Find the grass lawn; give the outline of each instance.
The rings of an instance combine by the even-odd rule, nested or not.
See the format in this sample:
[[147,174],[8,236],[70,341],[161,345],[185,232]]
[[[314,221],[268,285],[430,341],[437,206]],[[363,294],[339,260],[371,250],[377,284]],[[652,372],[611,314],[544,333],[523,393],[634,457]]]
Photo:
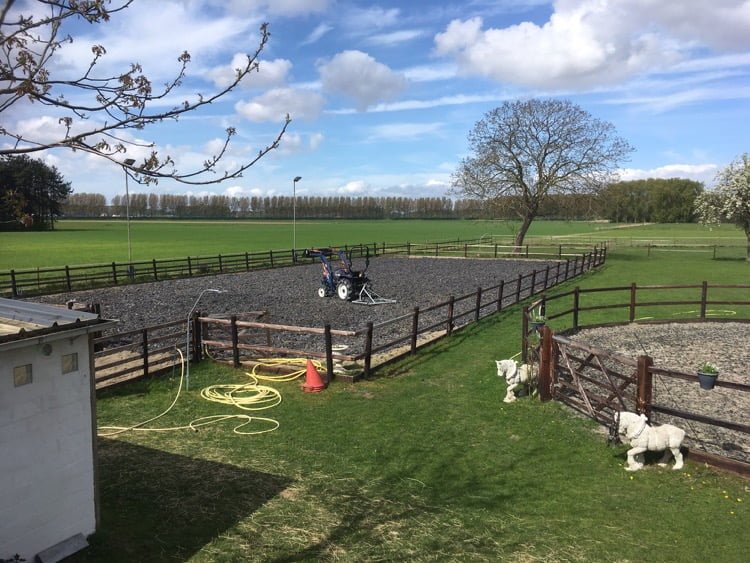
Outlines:
[[[162,221],[132,220],[131,225],[131,246],[134,260],[210,255],[289,249],[293,246],[293,221]],[[126,221],[120,220],[69,221],[58,221],[55,232],[14,232],[0,233],[0,270],[102,263],[128,260]],[[498,221],[429,220],[343,220],[309,221],[300,220],[295,223],[298,248],[377,242],[419,242],[477,238],[484,236],[511,236],[517,226],[514,222]],[[532,235],[549,236],[555,234],[571,235],[596,232],[597,223],[583,222],[539,221],[532,226]]]
[[[231,421],[194,431],[130,433],[99,439],[102,526],[88,549],[72,561],[538,561],[746,561],[750,543],[749,482],[690,462],[678,473],[651,466],[635,474],[623,470],[625,446],[608,447],[599,427],[555,404],[522,399],[511,405],[502,403],[506,385],[495,375],[494,360],[515,354],[519,347],[520,310],[513,309],[481,322],[380,371],[374,379],[352,385],[337,382],[321,394],[302,394],[298,382],[272,384],[284,395],[280,406],[256,414],[274,418],[281,424],[277,431],[253,436],[234,435]],[[605,268],[574,282],[588,287],[631,283],[692,283],[708,279],[748,283],[750,265],[741,260],[711,261],[699,253],[688,268],[682,256],[649,257],[640,249],[613,250]],[[99,393],[99,425],[129,425],[160,413],[171,403],[178,386],[178,374]],[[247,381],[243,372],[205,361],[191,369],[191,387],[158,426],[182,425],[199,416],[240,412],[199,398],[200,389],[209,384]]]

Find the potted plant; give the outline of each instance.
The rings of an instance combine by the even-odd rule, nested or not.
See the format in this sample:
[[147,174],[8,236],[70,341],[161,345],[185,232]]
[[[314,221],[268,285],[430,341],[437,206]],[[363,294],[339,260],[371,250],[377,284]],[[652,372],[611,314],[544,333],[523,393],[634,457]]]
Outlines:
[[701,389],[709,390],[713,388],[719,373],[717,367],[710,363],[705,363],[699,367],[697,373]]
[[546,324],[547,320],[545,316],[538,313],[534,311],[531,315],[530,322],[532,329],[536,331],[540,331],[542,327]]

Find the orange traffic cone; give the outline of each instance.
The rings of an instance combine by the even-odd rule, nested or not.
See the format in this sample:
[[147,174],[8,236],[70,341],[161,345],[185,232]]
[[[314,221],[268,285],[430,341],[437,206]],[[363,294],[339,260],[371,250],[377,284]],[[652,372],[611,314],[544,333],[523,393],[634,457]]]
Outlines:
[[303,385],[303,390],[310,393],[319,392],[326,388],[319,373],[310,359],[308,359],[307,362],[306,381]]

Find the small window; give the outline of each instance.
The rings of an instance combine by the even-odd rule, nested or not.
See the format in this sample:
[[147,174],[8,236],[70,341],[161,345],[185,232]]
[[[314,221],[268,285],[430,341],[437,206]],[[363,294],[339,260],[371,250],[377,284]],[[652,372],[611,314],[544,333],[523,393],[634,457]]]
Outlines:
[[14,386],[18,387],[32,383],[32,364],[23,365],[14,367]]
[[62,373],[65,374],[73,372],[78,371],[78,353],[66,354],[62,356]]

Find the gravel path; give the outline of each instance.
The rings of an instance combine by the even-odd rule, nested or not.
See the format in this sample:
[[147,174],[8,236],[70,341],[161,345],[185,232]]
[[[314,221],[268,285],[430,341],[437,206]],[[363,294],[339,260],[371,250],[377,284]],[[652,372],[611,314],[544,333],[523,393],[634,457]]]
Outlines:
[[[522,260],[501,260],[389,257],[372,258],[367,274],[375,291],[382,297],[396,299],[397,303],[374,306],[365,306],[342,301],[336,297],[321,298],[317,295],[321,274],[321,264],[316,264],[198,278],[190,278],[52,295],[35,299],[43,302],[63,304],[72,299],[87,303],[100,303],[103,318],[118,319],[117,333],[187,317],[199,294],[208,287],[226,290],[223,294],[205,293],[197,309],[212,316],[236,314],[242,319],[242,313],[253,311],[268,311],[262,320],[269,323],[321,327],[328,321],[334,329],[355,330],[364,327],[367,322],[379,323],[411,312],[415,306],[424,307],[446,301],[452,295],[456,297],[499,284],[501,280],[515,281],[519,275],[546,268],[550,262]],[[376,332],[376,338],[383,339],[404,330],[403,326],[395,325]],[[457,311],[474,306],[474,300],[466,300],[457,305]],[[363,269],[364,259],[354,259],[353,269]],[[496,294],[486,299],[496,298]],[[440,314],[445,317],[445,309]]]
[[[610,350],[632,357],[647,354],[653,358],[655,366],[677,370],[693,374],[699,365],[708,362],[718,366],[721,380],[750,384],[750,322],[706,323],[634,324],[617,327],[606,327],[581,330],[570,338],[600,348]],[[655,375],[653,382],[654,403],[672,408],[743,424],[750,424],[750,393],[717,387],[710,391],[701,389],[697,382],[691,382]],[[655,418],[658,423],[672,423],[686,430],[688,437],[687,443],[709,452],[750,463],[750,435],[657,414]]]

